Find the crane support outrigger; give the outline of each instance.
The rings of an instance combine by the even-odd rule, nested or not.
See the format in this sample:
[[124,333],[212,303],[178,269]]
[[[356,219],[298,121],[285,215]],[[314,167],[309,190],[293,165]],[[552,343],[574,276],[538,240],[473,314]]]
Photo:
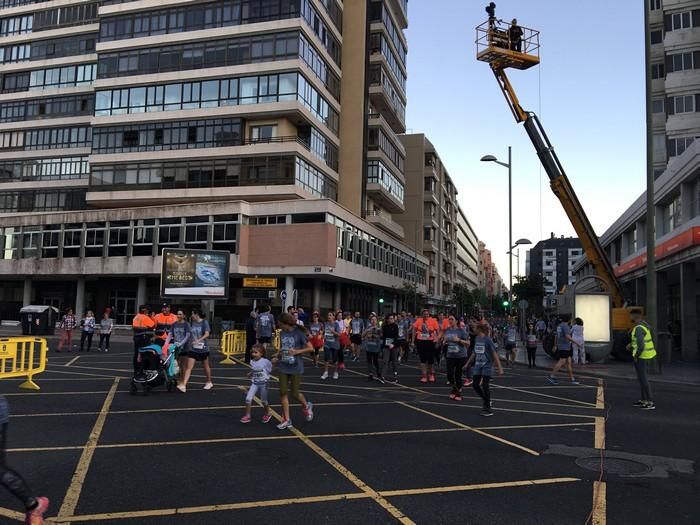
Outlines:
[[[539,64],[539,32],[528,28],[518,26],[516,21],[508,25],[492,16],[477,28],[477,59],[488,63],[509,106],[517,123],[522,123],[550,180],[551,189],[560,201],[581,243],[588,260],[597,275],[605,282],[612,297],[612,301],[614,309],[625,309],[626,303],[622,287],[616,276],[613,268],[571,184],[537,115],[522,108],[514,89],[506,73],[507,68],[524,70]],[[618,310],[614,315],[613,325],[623,329],[627,316]]]

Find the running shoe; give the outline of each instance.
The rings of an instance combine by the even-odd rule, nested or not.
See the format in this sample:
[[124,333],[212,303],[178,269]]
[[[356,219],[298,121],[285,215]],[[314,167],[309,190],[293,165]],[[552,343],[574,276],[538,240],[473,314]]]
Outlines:
[[336,370],[333,374],[332,378],[335,380],[338,380],[339,379],[339,375],[337,371]]
[[463,399],[460,394],[456,394],[454,398],[455,401],[462,401]]
[[480,415],[484,417],[490,417],[494,415],[492,411],[490,409],[486,410],[487,409],[483,410],[482,411]]
[[357,362],[359,360],[359,356],[355,355],[352,359],[353,362]]
[[325,380],[329,377],[329,375],[327,371],[325,371],[320,378],[320,379]]
[[263,416],[261,420],[262,423],[266,424],[270,422],[272,418],[272,416],[268,414],[267,414]]
[[277,425],[277,428],[280,430],[284,430],[289,428],[293,428],[293,425],[291,420],[285,420],[283,421]]
[[420,381],[422,383],[427,383],[428,381],[427,376],[423,375],[422,374]]
[[428,381],[432,383],[436,382],[435,381],[435,375],[431,373],[428,378]]
[[450,392],[449,398],[452,400],[454,400],[456,397],[455,393],[453,391],[451,394]]
[[314,418],[313,405],[314,404],[309,401],[307,401],[307,406],[305,410],[303,410],[304,418],[305,416],[305,421],[309,422],[313,421]]
[[338,365],[338,369],[341,370],[345,369],[345,364],[343,363],[339,363]]
[[25,519],[25,525],[42,525],[44,522],[43,515],[48,509],[49,503],[49,499],[45,497],[36,498],[37,502],[37,506],[33,509],[26,512]]
[[245,416],[241,417],[240,422],[246,424],[251,422],[251,417],[247,415],[243,415]]
[[397,384],[398,382],[398,377],[394,376],[394,377],[386,380],[390,382],[390,383]]
[[656,408],[655,404],[652,402],[647,402],[641,406],[641,409],[644,410],[655,410]]
[[385,384],[385,381],[383,377],[379,376],[377,376],[376,379],[379,383],[384,384]]
[[641,400],[640,400],[636,402],[631,406],[636,407],[640,407],[644,406],[645,402]]
[[178,384],[176,387],[178,391],[183,392],[181,393],[186,393],[186,386],[181,384]]
[[448,379],[446,382],[446,385],[452,385],[452,381]]
[[553,385],[558,385],[558,381],[555,377],[551,376],[548,376],[547,379],[548,382]]
[[471,386],[473,384],[473,380],[469,379],[465,379],[463,383],[464,386],[467,387]]
[[212,382],[206,382],[204,386],[203,387],[204,390],[211,390],[213,387],[214,386]]
[[574,385],[580,385],[580,384],[575,378],[571,380],[571,384]]

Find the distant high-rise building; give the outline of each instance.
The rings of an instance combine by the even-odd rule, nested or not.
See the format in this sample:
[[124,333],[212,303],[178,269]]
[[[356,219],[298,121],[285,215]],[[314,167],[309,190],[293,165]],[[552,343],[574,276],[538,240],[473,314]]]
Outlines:
[[527,275],[542,275],[545,285],[545,293],[549,295],[555,294],[564,287],[575,283],[575,277],[573,271],[574,264],[582,256],[582,247],[579,239],[572,237],[557,237],[552,233],[550,238],[539,242],[527,252]]

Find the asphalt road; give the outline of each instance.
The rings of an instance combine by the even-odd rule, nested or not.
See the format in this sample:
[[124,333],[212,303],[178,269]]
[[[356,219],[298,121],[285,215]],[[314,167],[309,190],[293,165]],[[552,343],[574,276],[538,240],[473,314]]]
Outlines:
[[[13,414],[9,428],[8,461],[53,502],[49,515],[53,523],[138,524],[373,524],[392,523],[443,524],[696,524],[700,522],[700,386],[653,385],[658,410],[647,413],[631,407],[638,394],[634,381],[583,378],[581,386],[548,386],[542,371],[517,367],[494,381],[494,418],[481,418],[477,396],[468,388],[463,402],[450,401],[444,375],[434,384],[419,384],[415,358],[401,369],[399,386],[366,381],[364,362],[350,363],[339,381],[320,381],[320,371],[307,364],[302,389],[315,404],[316,419],[304,423],[299,406],[291,408],[296,431],[281,431],[260,422],[261,408],[254,409],[254,423],[242,425],[246,367],[215,365],[214,390],[204,392],[202,370],[197,370],[187,394],[169,393],[162,388],[147,395],[129,395],[130,354],[127,343],[116,343],[111,353],[51,354],[48,370],[36,378],[41,392],[20,391],[16,380],[0,381],[0,391],[8,396]],[[18,523],[17,503],[7,492],[0,492],[0,523]],[[272,384],[272,404],[279,412],[277,387]]]

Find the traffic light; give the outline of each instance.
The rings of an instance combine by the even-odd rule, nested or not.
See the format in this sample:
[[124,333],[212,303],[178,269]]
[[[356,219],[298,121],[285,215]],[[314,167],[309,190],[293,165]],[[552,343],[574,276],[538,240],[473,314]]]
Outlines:
[[384,298],[379,298],[379,303],[380,305],[384,303]]
[[502,296],[502,305],[504,308],[508,308],[510,305],[509,299],[507,293],[503,293]]

